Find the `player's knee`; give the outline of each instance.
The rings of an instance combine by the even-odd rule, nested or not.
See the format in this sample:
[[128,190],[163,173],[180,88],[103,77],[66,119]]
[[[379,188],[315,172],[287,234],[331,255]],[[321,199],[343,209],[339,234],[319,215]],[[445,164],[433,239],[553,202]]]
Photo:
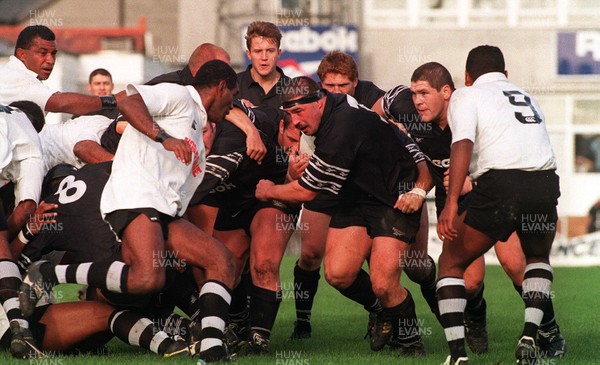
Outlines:
[[165,285],[166,280],[165,277],[165,271],[156,269],[148,271],[141,275],[129,275],[134,278],[132,285],[130,285],[129,292],[137,294],[151,293],[160,291]]
[[336,289],[341,290],[348,288],[354,281],[356,277],[354,274],[354,276],[350,275],[346,272],[337,272],[334,270],[328,269],[326,265],[325,270],[325,277],[327,282]]
[[268,282],[276,279],[279,267],[279,263],[276,263],[272,260],[257,260],[257,262],[253,265],[251,269],[253,273],[253,279],[260,283]]
[[323,257],[322,253],[314,251],[303,251],[299,259],[299,266],[306,270],[311,271],[318,269],[322,263]]
[[470,298],[477,294],[481,289],[483,285],[483,278],[479,279],[477,279],[465,277],[465,286],[466,298]]
[[403,270],[411,281],[419,283],[424,281],[426,279],[431,275],[431,270],[433,270],[433,266],[421,265],[415,265],[409,264],[404,266]]

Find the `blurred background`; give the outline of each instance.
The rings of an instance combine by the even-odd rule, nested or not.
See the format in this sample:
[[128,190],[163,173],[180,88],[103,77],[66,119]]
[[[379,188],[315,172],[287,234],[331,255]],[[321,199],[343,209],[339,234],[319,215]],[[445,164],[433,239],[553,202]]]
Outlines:
[[[220,0],[0,0],[0,65],[4,64],[13,52],[17,35],[25,26],[39,24],[48,26],[56,33],[59,52],[56,67],[46,83],[57,90],[86,92],[89,72],[101,66],[112,73],[116,91],[123,89],[128,83],[142,83],[159,74],[183,67],[192,51],[201,43],[210,42],[220,45],[230,53],[233,67],[240,72],[246,65],[244,34],[246,25],[255,19],[276,23],[284,34],[282,42],[283,53],[279,63],[289,76],[314,75],[321,57],[328,51],[337,49],[353,55],[359,66],[360,78],[372,81],[385,90],[399,84],[410,84],[411,71],[425,62],[436,61],[445,65],[453,75],[456,87],[464,85],[464,66],[468,50],[482,44],[497,45],[503,50],[510,80],[532,94],[541,105],[558,161],[562,194],[559,205],[559,238],[554,251],[569,262],[574,259],[600,263],[600,238],[598,234],[587,234],[600,228],[600,1],[571,0]],[[48,114],[48,122],[57,122],[66,117]],[[522,153],[537,153],[524,146]]]

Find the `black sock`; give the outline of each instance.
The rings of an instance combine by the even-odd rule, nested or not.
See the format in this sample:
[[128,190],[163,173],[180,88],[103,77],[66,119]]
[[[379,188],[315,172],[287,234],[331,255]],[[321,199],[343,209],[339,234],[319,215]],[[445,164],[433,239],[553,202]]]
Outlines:
[[464,312],[466,304],[465,293],[465,285],[463,279],[452,277],[445,277],[438,280],[437,291],[438,302],[440,313],[440,321],[444,329],[446,339],[450,349],[452,359],[457,359],[460,357],[467,357],[464,342],[465,333],[464,324]]
[[415,304],[411,294],[407,289],[407,296],[403,302],[392,308],[384,309],[384,316],[386,315],[386,311],[393,314],[396,321],[397,325],[394,325],[395,333],[395,337],[402,343],[412,343],[416,341],[420,338],[418,321],[416,315],[415,308]]
[[44,281],[52,284],[52,285],[68,283],[73,283],[87,285],[109,291],[119,293],[127,293],[127,281],[129,266],[120,261],[103,261],[105,262],[75,264],[67,265],[53,265],[49,263],[45,263],[40,266],[40,271],[44,277]]
[[311,330],[310,322],[311,316],[311,312],[314,300],[318,287],[320,276],[319,269],[311,271],[304,270],[298,266],[297,262],[294,268],[294,294],[296,309],[296,317],[297,321],[296,326],[301,329],[307,331]]
[[29,327],[28,321],[23,316],[20,310],[18,296],[19,289],[22,282],[21,275],[17,265],[14,261],[7,259],[0,259],[0,304],[3,307],[9,322],[15,321],[18,322],[20,327],[25,328]]
[[245,274],[243,274],[242,279],[238,285],[233,289],[232,296],[231,304],[229,310],[229,317],[231,321],[236,322],[242,322],[248,320],[249,316],[248,299],[248,294],[246,286],[243,280]]
[[350,299],[362,305],[367,311],[377,313],[381,312],[382,310],[381,304],[373,291],[369,274],[365,271],[361,269],[353,283],[348,287],[340,291],[341,294]]
[[251,328],[253,331],[257,331],[268,338],[269,337],[276,318],[281,301],[281,292],[277,292],[255,286],[253,286],[253,290],[251,294],[250,311]]
[[414,282],[419,283],[421,292],[424,298],[428,304],[432,313],[438,315],[439,311],[437,303],[436,290],[437,277],[436,274],[436,266],[435,262],[431,256],[428,256],[426,266],[431,268],[431,270],[427,276],[422,280]]
[[486,310],[487,306],[483,295],[484,293],[484,285],[483,283],[480,289],[471,299],[467,299],[467,302],[465,310],[465,314],[472,318],[481,318],[486,316]]
[[111,314],[108,320],[111,331],[114,335],[126,343],[146,349],[158,354],[162,355],[174,341],[161,328],[155,328],[154,323],[149,319],[135,312],[129,310],[117,311]]

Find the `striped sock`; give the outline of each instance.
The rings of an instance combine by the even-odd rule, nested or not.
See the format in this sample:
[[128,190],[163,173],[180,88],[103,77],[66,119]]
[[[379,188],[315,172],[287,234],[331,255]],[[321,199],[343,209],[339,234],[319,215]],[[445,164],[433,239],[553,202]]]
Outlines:
[[109,326],[113,334],[120,339],[128,344],[149,350],[157,354],[162,355],[175,341],[166,333],[158,328],[154,329],[154,323],[149,319],[135,312],[127,310],[113,312],[109,318]]
[[437,291],[438,302],[440,314],[440,318],[450,350],[452,359],[467,356],[464,343],[465,332],[464,325],[464,311],[466,306],[465,291],[465,284],[463,279],[452,277],[445,277],[438,280]]
[[67,265],[54,265],[47,263],[40,266],[40,271],[46,280],[53,284],[73,283],[87,285],[118,293],[127,293],[127,281],[129,266],[120,261],[104,261],[106,262],[73,264]]
[[22,282],[22,278],[17,265],[14,261],[7,259],[0,259],[0,303],[4,309],[9,322],[15,321],[18,322],[20,327],[25,328],[29,327],[28,321],[23,316],[20,310],[19,305],[18,294],[19,288]]
[[553,271],[551,266],[546,263],[535,263],[526,265],[524,279],[522,286],[523,294],[523,299],[525,303],[525,323],[522,336],[527,336],[532,338],[536,338],[538,328],[544,315],[544,311],[550,299],[550,291],[553,279]]
[[222,339],[226,321],[228,317],[228,311],[231,300],[231,290],[222,283],[214,280],[209,280],[202,286],[199,297],[200,311],[198,320],[201,324],[202,328],[201,333],[201,342],[200,351],[202,352],[218,346],[219,347],[223,346]]

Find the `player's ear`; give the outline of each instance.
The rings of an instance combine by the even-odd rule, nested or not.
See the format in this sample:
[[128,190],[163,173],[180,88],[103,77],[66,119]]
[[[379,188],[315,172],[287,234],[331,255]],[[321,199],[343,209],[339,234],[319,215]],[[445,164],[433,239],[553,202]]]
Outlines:
[[472,86],[474,81],[473,79],[472,81],[471,74],[470,76],[469,72],[465,71],[465,86]]
[[24,62],[25,54],[25,50],[21,48],[17,48],[15,53],[15,57],[21,61]]
[[448,100],[450,97],[452,92],[451,87],[447,84],[446,84],[442,87],[441,91],[444,97],[444,99]]
[[251,56],[250,50],[247,49],[245,52],[248,59],[250,60],[251,58],[250,54]]

